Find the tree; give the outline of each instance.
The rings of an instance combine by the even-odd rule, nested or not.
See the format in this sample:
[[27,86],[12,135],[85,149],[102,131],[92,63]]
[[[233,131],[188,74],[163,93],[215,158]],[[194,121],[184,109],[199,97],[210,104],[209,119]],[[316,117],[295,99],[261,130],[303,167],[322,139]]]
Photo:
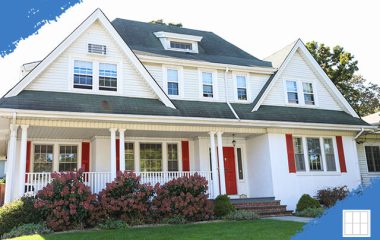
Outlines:
[[331,49],[331,48],[322,43],[320,44],[317,42],[314,41],[306,43],[306,46],[321,67],[354,109],[361,117],[375,112],[380,109],[380,87],[376,84],[369,82],[361,76],[356,74],[358,70],[358,62],[355,58],[354,55],[344,50],[344,48],[340,46],[336,46]]
[[153,20],[148,23],[150,23],[163,25],[170,26],[178,27],[182,28],[183,27],[182,23],[165,23],[163,19],[156,19],[158,20]]

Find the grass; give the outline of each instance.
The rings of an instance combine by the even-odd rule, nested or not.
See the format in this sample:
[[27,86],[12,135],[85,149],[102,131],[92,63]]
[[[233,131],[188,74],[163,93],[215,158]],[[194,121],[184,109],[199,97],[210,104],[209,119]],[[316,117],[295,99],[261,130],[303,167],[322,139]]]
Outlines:
[[77,232],[61,233],[57,233],[44,236],[37,235],[21,237],[12,240],[72,240],[100,240],[104,239],[109,240],[130,239],[141,240],[163,240],[180,239],[184,240],[197,239],[216,239],[220,240],[227,239],[274,239],[279,240],[284,239],[288,239],[303,227],[303,223],[272,220],[255,220],[251,221],[246,221],[218,222],[194,224],[175,225],[155,227],[131,228],[124,230],[94,230]]

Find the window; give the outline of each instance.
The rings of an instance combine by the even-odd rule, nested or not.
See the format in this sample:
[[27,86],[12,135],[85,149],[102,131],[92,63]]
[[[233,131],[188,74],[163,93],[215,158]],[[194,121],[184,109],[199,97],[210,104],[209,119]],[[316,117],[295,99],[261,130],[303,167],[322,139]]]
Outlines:
[[242,155],[241,148],[237,148],[237,158],[238,168],[239,180],[242,180],[243,178],[243,172],[242,159]]
[[312,83],[303,82],[302,85],[303,87],[304,101],[306,105],[315,105],[315,103],[313,89]]
[[300,137],[294,137],[293,140],[294,151],[296,164],[296,171],[304,171],[306,170],[305,163],[303,145],[302,138]]
[[168,163],[168,171],[178,171],[178,151],[177,144],[169,144],[167,145]]
[[178,87],[179,83],[178,70],[174,69],[168,69],[167,71],[167,75],[168,93],[170,95],[179,95],[179,89]]
[[133,171],[135,170],[134,165],[134,144],[132,143],[125,143],[125,166],[126,170]]
[[109,64],[101,63],[99,65],[99,89],[102,90],[113,91],[117,91],[117,65],[113,64]]
[[327,171],[336,171],[336,167],[335,156],[334,151],[333,142],[331,138],[324,138],[323,141],[325,158]]
[[93,79],[92,62],[83,61],[79,61],[75,60],[74,63],[74,88],[88,89],[92,89]]
[[34,148],[34,164],[33,171],[36,172],[52,172],[53,164],[53,145],[35,145]]
[[371,236],[371,210],[361,209],[363,210],[343,210],[343,223],[342,236],[345,238],[354,238],[352,237],[368,238],[368,240]]
[[380,147],[378,146],[365,146],[365,150],[367,162],[368,170],[370,172],[380,172]]
[[192,44],[190,43],[180,42],[170,41],[170,48],[182,49],[187,50],[192,50]]
[[89,53],[93,53],[97,54],[106,55],[106,46],[104,45],[94,44],[90,44],[89,42],[88,47],[88,51]]
[[75,171],[77,170],[78,154],[78,147],[76,146],[60,146],[59,161],[59,170],[60,172],[65,171]]
[[161,171],[162,169],[162,144],[142,143],[140,145],[140,149],[141,171],[144,172],[154,172]]
[[298,104],[299,102],[298,98],[297,83],[296,81],[286,81],[287,93],[288,104],[289,103]]
[[206,72],[202,72],[202,77],[203,93],[203,97],[211,97],[211,99],[214,95],[213,94],[213,77],[212,73]]
[[247,94],[246,81],[246,77],[244,76],[236,76],[237,86],[237,96],[238,100],[247,100]]
[[320,139],[318,138],[306,138],[307,143],[308,157],[310,169],[310,171],[322,171],[323,169],[322,165],[321,154]]

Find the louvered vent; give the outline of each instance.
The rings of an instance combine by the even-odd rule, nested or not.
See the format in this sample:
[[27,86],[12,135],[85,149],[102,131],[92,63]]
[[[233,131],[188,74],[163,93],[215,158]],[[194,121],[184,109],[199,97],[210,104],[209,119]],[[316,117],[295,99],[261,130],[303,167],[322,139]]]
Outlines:
[[97,54],[106,55],[107,50],[106,49],[106,45],[92,44],[88,44],[88,52],[90,53]]

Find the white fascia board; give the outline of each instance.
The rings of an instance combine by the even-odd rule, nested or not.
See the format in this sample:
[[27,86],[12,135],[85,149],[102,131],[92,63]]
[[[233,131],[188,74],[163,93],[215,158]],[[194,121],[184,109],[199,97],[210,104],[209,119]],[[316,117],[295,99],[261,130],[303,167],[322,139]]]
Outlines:
[[229,119],[211,118],[189,117],[163,116],[137,115],[127,114],[113,114],[91,113],[67,112],[50,111],[28,110],[10,109],[0,108],[0,113],[3,118],[11,118],[16,111],[18,118],[42,118],[54,120],[80,120],[113,121],[121,123],[129,122],[133,122],[169,124],[183,124],[200,125],[219,126],[242,127],[284,128],[303,129],[333,130],[348,131],[360,131],[361,129],[372,130],[378,129],[376,126],[364,125],[354,125],[332,124],[309,123],[297,122],[285,122],[275,121],[253,120]]
[[140,53],[135,53],[141,61],[145,63],[154,63],[170,65],[175,65],[192,67],[203,68],[213,68],[219,70],[224,70],[228,67],[228,70],[255,73],[268,74],[272,74],[278,69],[270,67],[251,67],[235,65],[216,63],[207,62],[182,59],[167,57],[161,57],[145,55]]
[[16,96],[48,66],[61,54],[86,30],[97,20],[102,24],[111,35],[126,55],[131,61],[134,66],[142,76],[148,83],[160,100],[168,107],[175,108],[175,107],[169,98],[143,65],[126,43],[125,43],[104,14],[100,9],[97,9],[80,25],[44,59],[27,75],[12,89],[4,96],[7,97]]
[[199,42],[201,41],[203,37],[201,36],[190,35],[184,34],[173,33],[169,32],[160,31],[158,32],[154,32],[154,35],[159,38],[169,38],[181,40],[191,41],[195,42]]

